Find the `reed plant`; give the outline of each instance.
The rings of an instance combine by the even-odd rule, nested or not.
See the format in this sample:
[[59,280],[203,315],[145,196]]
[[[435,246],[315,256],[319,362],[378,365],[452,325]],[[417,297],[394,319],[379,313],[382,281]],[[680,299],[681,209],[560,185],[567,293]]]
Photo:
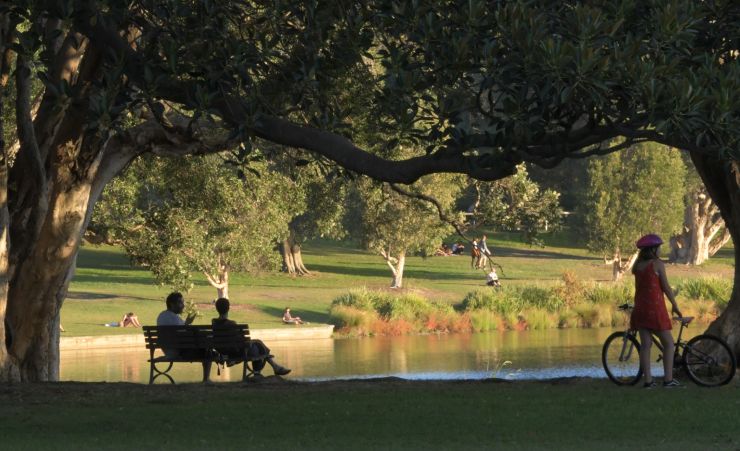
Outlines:
[[522,317],[525,321],[528,329],[535,330],[552,329],[558,327],[558,319],[557,314],[551,312],[546,309],[537,307],[526,309],[522,312]]
[[688,279],[684,280],[678,285],[677,290],[680,295],[690,300],[694,300],[711,301],[717,304],[720,308],[720,310],[724,310],[732,292],[732,281],[730,280],[713,277],[706,277],[708,278]]
[[490,310],[478,309],[479,310],[474,310],[469,313],[472,329],[476,332],[486,332],[505,329],[504,320],[497,314]]
[[[448,304],[431,302],[420,294],[409,292],[391,293],[360,288],[337,297],[332,304],[332,316],[340,327],[360,329],[371,333],[394,334],[417,332],[483,332],[508,329],[512,330],[584,327],[626,327],[630,317],[618,311],[617,305],[634,302],[634,284],[624,282],[615,284],[595,283],[584,283],[578,280],[575,274],[566,272],[559,284],[552,286],[531,285],[523,286],[508,286],[497,289],[480,289],[468,292],[455,308]],[[683,314],[696,317],[699,322],[709,322],[719,315],[724,304],[722,300],[728,298],[731,285],[722,279],[708,278],[680,282],[679,291],[684,298],[681,303]]]

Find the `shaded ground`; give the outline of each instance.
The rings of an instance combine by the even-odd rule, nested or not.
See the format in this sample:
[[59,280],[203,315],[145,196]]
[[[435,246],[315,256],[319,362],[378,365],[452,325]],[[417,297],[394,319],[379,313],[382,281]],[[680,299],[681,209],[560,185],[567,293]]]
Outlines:
[[737,449],[736,413],[740,400],[737,383],[717,389],[701,389],[691,385],[681,389],[619,388],[602,379],[562,379],[540,382],[462,381],[409,381],[390,379],[297,383],[269,377],[259,384],[228,383],[205,386],[199,384],[165,385],[53,383],[0,386],[0,432],[4,449],[38,449],[61,448],[88,449],[160,448],[175,449],[608,449]]

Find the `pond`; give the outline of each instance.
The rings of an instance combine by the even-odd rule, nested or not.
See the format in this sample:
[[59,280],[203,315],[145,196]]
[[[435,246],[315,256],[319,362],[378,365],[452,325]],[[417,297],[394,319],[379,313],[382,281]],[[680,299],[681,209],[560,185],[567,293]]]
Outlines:
[[[592,329],[557,329],[538,331],[514,331],[473,334],[461,334],[278,341],[267,342],[278,362],[292,369],[289,379],[307,381],[394,376],[409,379],[480,379],[494,377],[509,379],[545,379],[563,377],[605,377],[601,364],[601,348],[605,339],[613,330],[609,328]],[[148,350],[136,348],[102,349],[61,352],[60,380],[148,383]],[[177,382],[195,382],[201,379],[201,368],[199,364],[176,364],[171,373]],[[211,377],[215,381],[237,381],[241,376],[241,365],[230,368],[226,368],[217,376],[215,366]],[[658,376],[663,374],[659,364],[654,364],[654,373]],[[703,328],[697,327],[686,332],[700,333]],[[265,376],[272,372],[266,368]]]

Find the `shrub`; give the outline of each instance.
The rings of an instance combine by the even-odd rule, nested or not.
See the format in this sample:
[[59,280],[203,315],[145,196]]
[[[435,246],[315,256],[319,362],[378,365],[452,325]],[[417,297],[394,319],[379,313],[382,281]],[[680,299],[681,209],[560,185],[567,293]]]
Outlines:
[[558,327],[565,328],[571,328],[578,327],[580,318],[577,312],[571,308],[567,308],[558,312]]
[[500,330],[505,327],[501,318],[495,313],[489,310],[480,309],[469,312],[469,316],[471,324],[472,330],[476,332],[485,332],[497,330]]
[[339,327],[343,327],[358,328],[364,330],[370,330],[371,326],[377,319],[377,315],[372,311],[367,311],[356,308],[343,305],[335,305],[330,308],[330,322]]
[[573,309],[579,317],[579,325],[583,327],[594,327],[598,324],[599,320],[599,314],[597,306],[589,303],[582,303],[573,307]]
[[526,321],[527,327],[532,330],[538,330],[556,328],[558,324],[555,315],[542,308],[531,308],[525,310],[522,315]]
[[598,283],[586,290],[585,297],[589,302],[596,304],[620,305],[626,303],[633,303],[634,299],[634,288],[632,284],[625,283],[609,284],[600,284]]
[[495,305],[494,296],[494,290],[476,290],[466,294],[461,304],[461,309],[464,311],[468,311],[481,309],[490,310],[494,310]]
[[564,271],[561,276],[562,280],[562,284],[553,288],[553,295],[561,300],[562,303],[567,306],[572,306],[583,301],[586,290],[583,284],[578,279],[574,271]]
[[346,294],[340,295],[332,301],[332,308],[338,305],[350,307],[361,310],[368,311],[375,311],[375,305],[377,301],[377,293],[369,290],[364,287],[356,289],[352,289]]
[[681,295],[691,300],[697,300],[712,301],[718,304],[722,310],[731,296],[732,286],[732,281],[718,278],[700,278],[698,279],[688,279],[681,282],[678,286],[678,290]]
[[555,312],[565,306],[565,302],[563,298],[556,296],[552,290],[536,286],[526,286],[521,288],[520,295],[523,306],[544,309],[550,312]]

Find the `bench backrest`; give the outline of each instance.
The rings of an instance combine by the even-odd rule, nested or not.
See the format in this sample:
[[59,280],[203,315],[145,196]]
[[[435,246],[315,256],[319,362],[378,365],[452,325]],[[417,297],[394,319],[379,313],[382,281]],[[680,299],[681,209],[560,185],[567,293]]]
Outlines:
[[249,330],[247,324],[239,324],[226,326],[196,325],[170,326],[143,326],[143,331],[145,336],[146,348],[153,352],[156,349],[211,349],[244,348],[249,342]]

